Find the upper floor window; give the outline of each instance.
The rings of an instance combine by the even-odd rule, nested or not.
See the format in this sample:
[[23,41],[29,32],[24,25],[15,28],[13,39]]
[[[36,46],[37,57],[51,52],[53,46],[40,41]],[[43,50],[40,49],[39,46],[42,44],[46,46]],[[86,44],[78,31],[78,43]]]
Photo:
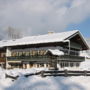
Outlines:
[[12,54],[10,55],[15,56],[32,56],[41,55],[45,55],[46,54],[46,50],[32,50],[28,51],[12,51]]

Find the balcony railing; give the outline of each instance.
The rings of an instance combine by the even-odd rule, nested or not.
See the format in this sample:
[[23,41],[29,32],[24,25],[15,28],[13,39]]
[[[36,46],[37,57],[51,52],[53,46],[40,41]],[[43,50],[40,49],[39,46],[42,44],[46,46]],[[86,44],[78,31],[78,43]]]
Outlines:
[[85,60],[85,57],[78,56],[70,55],[62,55],[58,57],[57,56],[57,60],[61,61],[59,60],[64,61],[76,61],[80,62]]
[[[70,55],[80,56],[79,55],[80,52],[79,51],[71,50],[70,51]],[[67,49],[61,49],[61,51],[63,51],[65,55],[68,55],[69,50]]]
[[6,60],[6,58],[4,57],[0,57],[0,62],[5,62]]
[[86,60],[85,59],[85,57],[77,56],[72,55],[68,55],[54,56],[49,56],[45,55],[43,56],[20,56],[12,57],[14,56],[10,57],[7,57],[7,60],[10,61],[44,61],[42,62],[46,61],[48,62],[48,61],[52,59],[52,60],[56,60],[60,61],[64,60],[62,61],[80,61],[78,62]]
[[24,62],[22,61],[35,62],[43,62],[41,63],[47,62],[47,64],[50,59],[50,57],[48,56],[17,56],[15,57],[7,57],[7,60],[10,61],[20,61]]

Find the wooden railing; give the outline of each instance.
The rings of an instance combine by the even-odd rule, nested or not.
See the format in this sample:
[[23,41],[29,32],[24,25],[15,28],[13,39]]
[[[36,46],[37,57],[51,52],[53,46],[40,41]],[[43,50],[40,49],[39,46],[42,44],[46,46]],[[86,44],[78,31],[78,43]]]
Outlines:
[[6,58],[4,57],[0,57],[0,62],[5,62],[6,60]]
[[49,63],[50,57],[46,56],[19,56],[15,57],[7,57],[7,60],[10,61],[21,61],[24,62],[22,61],[26,62],[29,61],[30,62],[43,63]]
[[57,60],[60,61],[58,60],[65,61],[84,61],[85,59],[85,57],[77,56],[66,55],[56,56],[49,56],[46,55],[42,56],[13,56],[15,57],[11,56],[12,57],[7,57],[7,60],[11,61],[9,60],[13,61],[11,60],[19,61],[17,60],[24,61],[22,60],[27,61],[27,60],[30,61],[45,61],[43,60],[47,61],[51,59],[53,60]]
[[62,55],[58,57],[57,56],[57,60],[68,61],[84,61],[85,59],[85,57],[78,56],[70,55]]
[[[90,71],[85,71],[87,70],[81,71],[72,71],[68,70],[64,70],[62,71],[41,71],[41,75],[42,77],[51,76],[67,76],[65,77],[70,76],[90,76]],[[28,76],[29,76],[29,75],[28,74]]]
[[[31,76],[32,76],[36,75],[34,76],[39,75],[42,77],[51,76],[56,76],[54,77],[59,76],[69,77],[72,76],[90,76],[90,71],[85,71],[87,70],[83,71],[74,71],[66,70],[58,71],[60,70],[56,71],[58,70],[54,71],[41,71],[34,73],[30,73],[22,75],[27,78]],[[21,76],[18,75],[16,76],[5,74],[5,78],[9,78],[15,80],[16,80]]]
[[39,58],[37,59],[44,58],[50,58],[47,56],[10,56],[12,57],[7,57],[8,60],[17,60],[30,59],[36,59]]

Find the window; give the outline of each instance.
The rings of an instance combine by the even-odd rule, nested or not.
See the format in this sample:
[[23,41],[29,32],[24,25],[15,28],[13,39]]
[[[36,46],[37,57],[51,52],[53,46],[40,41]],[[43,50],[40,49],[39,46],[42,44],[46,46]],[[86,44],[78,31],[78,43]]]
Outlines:
[[26,52],[22,52],[22,56],[26,56]]
[[45,55],[46,51],[44,50],[39,50],[38,53],[40,55]]
[[64,62],[61,62],[60,64],[62,69],[64,66]]
[[66,63],[65,61],[65,67],[68,67],[69,66],[67,61]]
[[19,56],[19,54],[20,53],[16,52],[16,56]]
[[73,61],[72,63],[71,61],[70,66],[73,67],[74,65]]
[[32,50],[32,55],[34,56],[36,52],[34,51],[36,50]]
[[40,67],[44,67],[44,64],[40,64]]
[[5,53],[1,53],[1,57],[5,57],[7,55]]
[[22,52],[18,52],[18,56],[22,56]]
[[34,56],[41,55],[45,55],[46,51],[44,50],[33,50],[27,51],[24,50],[20,51],[12,51],[12,56]]
[[79,67],[80,63],[78,61],[76,64],[76,67]]
[[16,56],[17,55],[16,52],[12,52],[12,56]]
[[61,68],[66,67],[72,66],[70,67],[74,66],[72,65],[74,64],[66,61],[60,63]]
[[29,56],[30,54],[30,52],[26,52],[26,56]]
[[49,67],[49,64],[46,64],[46,67]]
[[32,50],[30,50],[30,54],[32,57],[33,53]]
[[33,56],[37,55],[37,50],[30,50],[30,55]]
[[18,52],[15,51],[11,53],[11,56],[19,56],[19,52]]
[[39,64],[37,64],[37,67],[39,67]]

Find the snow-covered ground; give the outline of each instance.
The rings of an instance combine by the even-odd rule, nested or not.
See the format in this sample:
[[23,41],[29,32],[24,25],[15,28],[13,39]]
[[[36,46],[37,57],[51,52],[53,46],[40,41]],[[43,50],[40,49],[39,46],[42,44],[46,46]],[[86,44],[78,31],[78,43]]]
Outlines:
[[[90,90],[90,76],[78,76],[66,77],[56,76],[58,77],[51,76],[50,78],[50,76],[42,78],[42,77],[38,75],[36,76],[30,76],[26,78],[25,76],[24,78],[24,74],[33,73],[43,70],[48,70],[44,68],[37,69],[39,68],[25,69],[19,69],[5,70],[0,68],[0,90]],[[10,75],[16,76],[18,75],[20,76],[17,80],[13,81],[12,79],[6,78],[5,77],[5,73],[9,74]],[[86,62],[81,64],[81,67],[83,67],[87,65],[87,67],[90,67],[89,63],[90,61],[86,61]]]
[[85,60],[85,61],[81,63],[80,68],[80,69],[85,70],[90,70],[90,60],[88,59]]
[[17,80],[14,82],[10,82],[9,80],[8,85],[8,86],[5,85],[1,87],[1,90],[90,90],[90,85],[89,80],[90,82],[90,77],[81,77],[83,76],[75,77],[52,77],[54,76],[50,77],[47,77],[43,78],[39,76],[30,76],[32,77],[24,78],[26,77],[21,77]]

